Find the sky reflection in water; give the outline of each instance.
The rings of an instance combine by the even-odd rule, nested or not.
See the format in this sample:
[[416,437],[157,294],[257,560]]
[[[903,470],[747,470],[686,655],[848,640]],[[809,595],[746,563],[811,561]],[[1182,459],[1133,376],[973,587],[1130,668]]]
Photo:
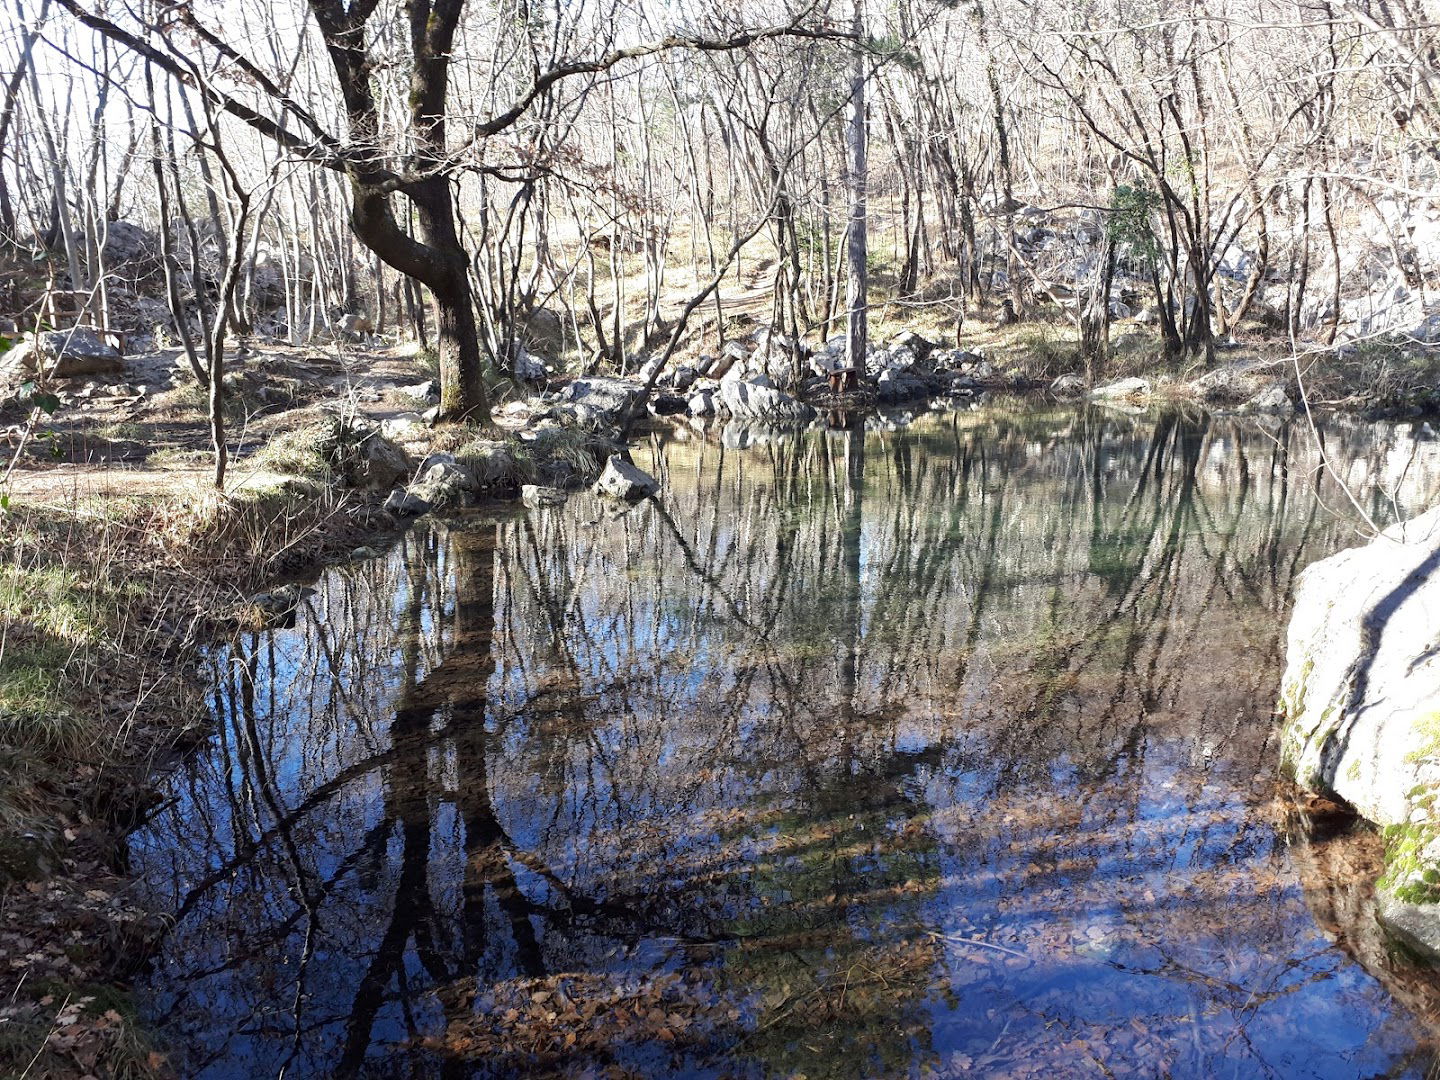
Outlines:
[[[558,510],[508,513],[412,530],[387,557],[325,575],[294,628],[244,638],[218,666],[213,743],[170,783],[169,801],[131,844],[153,900],[178,918],[140,994],[187,1076],[906,1076],[1422,1076],[1431,1056],[1431,982],[1366,931],[1366,889],[1326,880],[1341,865],[1324,845],[1286,846],[1294,819],[1279,797],[1270,711],[1282,656],[1285,603],[1299,568],[1356,538],[1337,488],[1312,483],[1316,459],[1301,429],[1178,413],[995,409],[929,417],[897,432],[804,434],[737,451],[709,441],[655,442],[636,456],[664,478],[663,498],[615,518],[587,495]],[[1425,504],[1440,469],[1400,428],[1352,424],[1327,431],[1328,447],[1377,517]]]

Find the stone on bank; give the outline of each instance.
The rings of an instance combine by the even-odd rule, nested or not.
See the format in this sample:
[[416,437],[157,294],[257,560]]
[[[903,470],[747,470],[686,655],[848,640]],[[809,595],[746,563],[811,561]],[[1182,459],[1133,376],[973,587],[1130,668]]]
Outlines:
[[656,493],[659,488],[658,481],[619,455],[612,455],[608,460],[604,469],[594,488],[595,493],[627,501],[637,501]]
[[1380,917],[1396,935],[1421,952],[1440,959],[1440,760],[1440,512],[1439,508],[1386,530],[1370,543],[1338,553],[1307,568],[1300,577],[1288,633],[1287,664],[1281,687],[1282,764],[1301,787],[1352,806],[1360,815],[1384,828],[1387,869],[1380,882]]

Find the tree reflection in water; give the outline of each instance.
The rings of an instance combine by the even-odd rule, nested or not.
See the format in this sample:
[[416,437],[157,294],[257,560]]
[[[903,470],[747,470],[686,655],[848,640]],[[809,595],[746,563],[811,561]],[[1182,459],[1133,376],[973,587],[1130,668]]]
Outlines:
[[[557,511],[492,516],[411,531],[387,558],[327,574],[294,628],[243,638],[217,664],[214,743],[171,783],[170,799],[132,845],[154,899],[177,917],[142,994],[187,1075],[572,1075],[592,1069],[639,1075],[1421,1075],[1430,1054],[1431,981],[1343,924],[1352,904],[1313,873],[1310,914],[1302,873],[1334,860],[1291,856],[1270,743],[1286,601],[1298,569],[1355,537],[1301,432],[1179,411],[1152,416],[1000,408],[924,419],[893,434],[850,429],[788,436],[737,453],[713,442],[656,440],[648,451],[665,496],[617,517],[584,495]],[[1328,451],[1378,518],[1423,505],[1440,470],[1402,428],[1352,424],[1327,430]]]

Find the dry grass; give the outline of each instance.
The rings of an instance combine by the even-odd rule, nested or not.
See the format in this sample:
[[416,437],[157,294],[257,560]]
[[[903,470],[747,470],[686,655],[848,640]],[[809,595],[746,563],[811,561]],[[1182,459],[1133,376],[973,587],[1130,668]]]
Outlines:
[[0,964],[17,982],[0,988],[0,1074],[15,1075],[33,1059],[40,1075],[82,1076],[86,1049],[98,1047],[112,1075],[145,1075],[154,1063],[123,1007],[78,1015],[59,1037],[55,1025],[68,1003],[105,995],[95,987],[110,982],[142,956],[150,927],[145,915],[106,902],[107,892],[124,884],[111,873],[117,837],[149,797],[154,760],[202,735],[208,718],[198,666],[201,645],[230,628],[244,611],[243,598],[268,579],[352,547],[374,527],[352,516],[356,497],[307,479],[253,473],[221,497],[183,484],[162,497],[55,493],[45,500],[14,497],[0,519],[0,857],[0,953],[26,957],[23,965]]

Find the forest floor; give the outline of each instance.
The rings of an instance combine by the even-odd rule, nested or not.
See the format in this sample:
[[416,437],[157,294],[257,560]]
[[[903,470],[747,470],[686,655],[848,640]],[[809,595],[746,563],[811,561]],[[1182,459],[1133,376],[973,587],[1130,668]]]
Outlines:
[[[8,428],[0,568],[0,975],[0,1074],[35,1077],[167,1075],[164,1053],[148,1044],[123,987],[164,925],[135,901],[125,870],[123,838],[153,799],[153,777],[206,735],[202,647],[256,618],[246,599],[257,589],[344,557],[396,525],[378,506],[385,495],[297,481],[274,448],[278,437],[316,423],[327,411],[423,429],[423,385],[436,375],[423,353],[403,348],[370,349],[339,343],[326,347],[246,346],[230,362],[228,425],[233,457],[223,498],[214,493],[205,400],[174,350],[132,358],[121,376],[71,381],[56,412],[35,428]],[[1314,400],[1342,407],[1432,408],[1437,363],[1362,349],[1349,359],[1303,369]],[[1074,328],[1058,317],[1004,326],[978,319],[966,323],[959,345],[984,354],[997,371],[1038,387],[1076,367]],[[1142,375],[1182,399],[1203,367],[1162,361],[1152,331],[1127,322],[1115,326],[1113,359],[1096,380]],[[1225,365],[1263,369],[1293,386],[1296,370],[1287,351],[1264,339],[1257,345],[1220,354]],[[947,315],[883,311],[877,339],[908,327],[948,346],[956,343]]]

